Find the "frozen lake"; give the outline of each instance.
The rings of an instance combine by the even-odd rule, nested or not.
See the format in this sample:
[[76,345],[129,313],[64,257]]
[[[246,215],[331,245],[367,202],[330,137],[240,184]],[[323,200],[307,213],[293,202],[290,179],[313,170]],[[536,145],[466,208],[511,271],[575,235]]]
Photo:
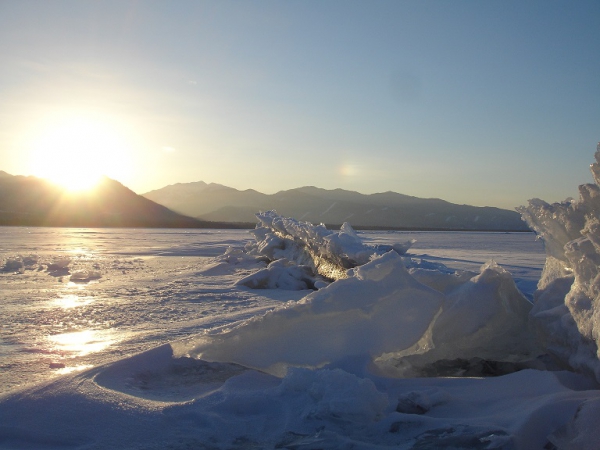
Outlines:
[[[229,246],[242,247],[253,237],[245,230],[101,229],[2,227],[0,231],[0,266],[8,269],[0,274],[0,313],[3,318],[0,336],[0,392],[74,371],[79,371],[126,356],[215,327],[260,314],[287,301],[303,298],[310,291],[253,290],[233,285],[236,281],[252,272],[252,268],[244,267],[228,272],[211,269],[214,257],[222,255]],[[530,298],[545,261],[543,244],[531,233],[417,232],[378,232],[359,232],[366,243],[391,243],[417,239],[407,256],[442,263],[452,268],[475,271],[491,258],[512,273],[519,288]],[[68,259],[68,271],[83,274],[78,282],[71,281],[65,269],[48,270],[48,265]],[[28,259],[29,265],[13,271],[6,262],[20,257]]]
[[[558,369],[540,355],[526,322],[531,298],[545,260],[543,244],[531,233],[359,232],[363,243],[388,245],[417,239],[406,255],[392,251],[375,256],[332,284],[321,278],[319,291],[283,289],[301,285],[293,274],[302,274],[302,266],[292,264],[292,247],[277,247],[277,236],[238,230],[69,229],[0,227],[1,332],[0,337],[0,448],[73,449],[303,449],[411,449],[464,448],[495,449],[568,448],[570,440],[583,432],[571,423],[584,408],[583,422],[596,419],[600,396],[597,383],[587,377]],[[267,266],[264,257],[244,247],[248,242],[286,253]],[[239,284],[240,280],[255,279],[259,273],[267,274],[279,289],[264,289],[265,285]],[[354,252],[356,237],[351,229],[342,237],[354,245],[335,250]],[[583,430],[587,443],[596,438]],[[502,266],[484,265],[492,259]],[[288,226],[304,226],[292,220]]]

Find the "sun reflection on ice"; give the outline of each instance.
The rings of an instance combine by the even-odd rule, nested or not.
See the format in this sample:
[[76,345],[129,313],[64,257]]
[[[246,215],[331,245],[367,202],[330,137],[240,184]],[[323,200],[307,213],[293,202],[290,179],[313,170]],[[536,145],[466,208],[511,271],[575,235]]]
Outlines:
[[79,246],[77,247],[72,247],[67,250],[64,252],[69,253],[76,256],[83,257],[90,259],[93,257],[93,252],[91,249],[84,247]]
[[94,301],[94,297],[81,297],[75,294],[70,294],[59,298],[54,301],[55,305],[59,306],[60,308],[67,309],[88,305]]
[[69,367],[64,367],[56,370],[56,374],[63,375],[71,373],[76,372],[82,371],[93,367],[93,365],[87,364],[80,364],[82,365],[78,365]]
[[56,350],[62,353],[68,353],[74,356],[82,356],[101,351],[118,341],[111,330],[95,330],[91,329],[81,331],[64,333],[51,336],[47,338],[56,346]]

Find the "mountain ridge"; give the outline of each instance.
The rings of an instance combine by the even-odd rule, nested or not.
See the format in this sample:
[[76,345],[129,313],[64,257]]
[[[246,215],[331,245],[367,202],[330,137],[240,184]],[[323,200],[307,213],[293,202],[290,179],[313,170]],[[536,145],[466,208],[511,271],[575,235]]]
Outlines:
[[304,186],[267,195],[253,189],[240,190],[216,183],[195,182],[174,184],[139,195],[117,181],[105,177],[92,194],[71,193],[47,180],[30,176],[12,175],[0,170],[0,225],[110,227],[250,228],[255,225],[257,212],[275,209],[279,214],[310,222],[337,226],[349,221],[355,228],[433,230],[513,231],[529,231],[517,212],[494,207],[480,207],[454,204],[438,198],[420,198],[390,191],[368,194],[338,188],[330,190],[313,186]]
[[176,183],[141,195],[178,212],[201,219],[229,222],[249,222],[256,221],[254,214],[259,211],[275,209],[279,214],[310,222],[339,225],[347,221],[360,228],[370,228],[452,230],[529,231],[517,212],[489,206],[482,207],[454,204],[439,198],[421,198],[389,191],[371,194],[365,194],[339,188],[329,190],[313,186],[304,186],[293,189],[279,191],[274,194],[263,194],[253,189],[241,190],[220,185],[221,189],[206,189],[209,184],[202,182]]
[[229,225],[212,223],[182,215],[137,194],[119,182],[105,177],[91,190],[74,193],[44,179],[31,176],[13,175],[0,171],[0,225],[21,226],[94,227],[139,227],[182,228],[221,228]]

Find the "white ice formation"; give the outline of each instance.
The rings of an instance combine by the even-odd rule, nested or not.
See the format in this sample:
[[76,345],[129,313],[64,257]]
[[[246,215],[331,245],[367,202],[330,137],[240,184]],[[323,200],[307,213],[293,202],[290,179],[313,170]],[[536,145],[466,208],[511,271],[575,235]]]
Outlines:
[[249,287],[253,289],[273,289],[296,290],[317,289],[327,285],[326,281],[317,280],[313,271],[310,266],[296,264],[284,258],[269,263],[267,267],[236,282],[236,285],[241,285]]
[[373,246],[364,244],[360,238],[348,223],[344,223],[339,232],[328,230],[323,224],[316,226],[310,223],[280,216],[274,210],[256,214],[260,223],[252,232],[256,239],[256,243],[251,245],[247,250],[251,253],[262,254],[272,261],[284,258],[296,264],[310,267],[316,272],[329,279],[339,279],[346,278],[346,270],[364,264],[374,257],[394,249],[399,254],[405,254],[414,241],[410,241],[389,246]]
[[416,344],[429,328],[432,321],[437,316],[444,301],[442,294],[419,283],[408,274],[398,254],[391,252],[356,269],[354,276],[335,282],[297,302],[290,302],[284,307],[257,318],[252,319],[227,332],[206,335],[195,342],[192,348],[183,352],[210,361],[233,362],[249,367],[262,369],[273,373],[284,374],[287,366],[318,367],[352,356],[365,356],[373,358],[385,353],[408,348]]
[[492,261],[481,267],[479,274],[463,273],[457,272],[452,274],[430,270],[427,279],[423,275],[424,270],[408,270],[421,282],[443,293],[443,305],[436,319],[432,323],[429,332],[423,336],[417,345],[404,351],[381,356],[377,361],[382,370],[389,375],[414,376],[426,374],[438,374],[430,367],[441,361],[448,361],[481,359],[490,361],[514,363],[528,361],[539,355],[539,349],[532,337],[528,323],[528,315],[532,307],[530,303],[517,288],[510,273]]
[[256,288],[306,289],[311,283],[311,269],[320,269],[336,280],[296,302],[292,301],[266,315],[248,320],[229,330],[214,330],[189,342],[175,345],[177,354],[193,356],[207,361],[230,362],[284,376],[289,367],[319,367],[344,364],[346,360],[363,361],[375,372],[395,376],[419,375],[437,361],[475,358],[511,362],[528,360],[537,355],[528,327],[528,315],[532,305],[518,290],[510,274],[493,262],[484,265],[479,273],[455,272],[442,265],[415,261],[394,251],[394,246],[383,247],[365,246],[347,223],[338,233],[268,212],[258,215],[263,225],[253,231],[258,241],[246,249],[273,258],[269,266],[239,281],[243,285]]
[[590,166],[596,184],[584,184],[579,187],[580,197],[579,201],[567,200],[561,203],[550,204],[538,199],[530,200],[529,206],[517,208],[524,219],[544,241],[547,254],[546,262],[535,298],[535,305],[531,313],[531,318],[539,337],[551,355],[576,370],[592,373],[600,382],[600,352],[598,346],[600,338],[600,154],[599,143],[595,155],[596,162]]

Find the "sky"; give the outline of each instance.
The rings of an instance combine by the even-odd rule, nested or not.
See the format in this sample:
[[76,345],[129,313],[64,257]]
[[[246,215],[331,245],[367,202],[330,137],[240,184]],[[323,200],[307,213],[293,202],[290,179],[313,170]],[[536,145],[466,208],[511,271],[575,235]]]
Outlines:
[[336,1],[128,1],[0,0],[0,169],[14,175],[33,175],[65,180],[77,174],[86,179],[101,171],[141,194],[173,183],[203,181],[269,193],[309,185],[370,193],[392,191],[419,197],[435,197],[461,204],[514,208],[537,196],[551,203],[578,196],[577,185],[593,181],[589,171],[600,135],[600,1],[562,1],[428,1]]

